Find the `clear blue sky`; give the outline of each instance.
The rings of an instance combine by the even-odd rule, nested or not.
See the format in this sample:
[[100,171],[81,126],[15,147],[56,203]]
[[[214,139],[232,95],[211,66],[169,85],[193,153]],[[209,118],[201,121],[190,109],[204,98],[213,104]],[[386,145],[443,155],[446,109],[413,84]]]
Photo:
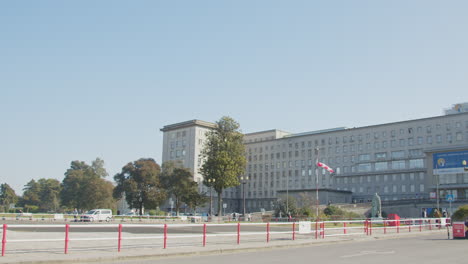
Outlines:
[[214,122],[224,115],[229,115],[239,122],[245,133],[276,128],[296,133],[342,126],[353,127],[441,115],[443,109],[455,103],[468,101],[468,26],[468,1],[271,1],[51,1],[0,1],[0,183],[9,183],[20,195],[24,184],[33,178],[56,178],[60,180],[72,160],[93,161],[97,156],[104,160],[111,179],[127,163],[143,157],[151,157],[161,163],[162,133],[159,129],[168,124],[194,119]]

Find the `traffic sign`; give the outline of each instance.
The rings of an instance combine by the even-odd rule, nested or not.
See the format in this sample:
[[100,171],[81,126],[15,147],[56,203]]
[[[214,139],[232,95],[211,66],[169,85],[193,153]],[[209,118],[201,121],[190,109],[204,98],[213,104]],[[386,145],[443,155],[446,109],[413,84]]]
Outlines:
[[449,202],[453,202],[454,200],[454,196],[451,194],[447,194],[446,196],[446,200]]

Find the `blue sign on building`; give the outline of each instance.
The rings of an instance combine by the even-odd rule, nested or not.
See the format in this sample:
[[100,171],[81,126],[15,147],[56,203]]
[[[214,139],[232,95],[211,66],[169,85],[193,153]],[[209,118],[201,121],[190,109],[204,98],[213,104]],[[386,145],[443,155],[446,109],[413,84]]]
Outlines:
[[463,151],[450,152],[438,153],[433,153],[433,170],[434,174],[443,174],[464,173],[464,168],[463,161],[468,162],[468,150]]

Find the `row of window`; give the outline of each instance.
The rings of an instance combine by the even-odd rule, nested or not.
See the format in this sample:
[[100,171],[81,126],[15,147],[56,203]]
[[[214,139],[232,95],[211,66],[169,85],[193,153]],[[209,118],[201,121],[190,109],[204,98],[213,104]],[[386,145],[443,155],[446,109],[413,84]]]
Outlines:
[[[360,151],[366,151],[384,149],[388,147],[387,140],[382,142],[374,142],[373,147],[371,143],[352,145],[337,146],[334,151],[330,146],[328,149],[328,154],[337,153],[335,154]],[[254,161],[260,160],[277,159],[283,159],[296,157],[305,157],[306,153],[306,150],[298,151],[300,150],[292,151],[287,151],[267,154],[251,155],[251,148],[249,148],[249,154],[247,154],[247,158],[249,162]],[[418,138],[413,138],[394,140],[390,140],[390,147],[392,148],[420,145],[424,144],[424,137],[416,137]],[[463,141],[463,132],[457,132],[454,139],[451,133],[446,133],[446,143],[450,143],[459,142]],[[442,135],[435,135],[435,142],[438,144],[443,143],[443,139]],[[433,144],[433,136],[426,136],[426,144]],[[311,158],[313,151],[312,149],[307,149],[307,157]],[[325,155],[324,148],[321,154]]]
[[[368,172],[375,171],[395,170],[424,168],[424,159],[411,159],[407,160],[401,160],[385,161],[362,163],[356,165],[350,166],[343,166],[343,171],[341,171],[341,167],[333,166],[337,174],[346,173]],[[277,170],[291,168],[303,168],[302,171],[303,176],[305,176],[305,169],[307,165],[309,173],[309,175],[312,170],[314,162],[311,160],[298,160],[294,161],[290,161],[276,162],[276,168],[274,163],[268,164],[249,164],[247,168],[247,172],[251,172],[262,171],[268,172],[270,170]],[[325,170],[322,169],[322,174],[325,174]],[[335,163],[331,162],[329,164],[333,165]],[[365,161],[363,159],[359,161]],[[336,163],[340,163],[337,160]]]
[[[398,135],[402,136],[407,135],[407,139],[399,139],[398,144],[401,146],[408,144],[409,146],[417,144],[423,144],[425,139],[421,136],[410,137],[413,135],[422,133],[423,128],[420,126],[415,129],[411,127],[406,129],[393,130],[389,131],[392,138]],[[337,137],[334,138],[328,137],[328,144],[330,145],[334,143],[337,144],[343,143],[362,142],[365,137],[362,135],[353,135],[349,136]],[[288,145],[290,149],[294,148],[297,149],[301,148],[312,147],[312,141],[303,141],[301,142],[289,142],[287,145],[286,142],[282,144],[284,150]],[[367,141],[372,140],[376,140],[381,138],[386,139],[387,137],[387,131],[382,132],[366,133],[365,138]],[[326,139],[314,139],[314,146],[325,145],[326,143]],[[460,130],[454,133],[456,141],[463,141],[463,134]],[[249,148],[248,152],[261,153],[263,152],[263,147],[257,148]],[[385,147],[387,146],[387,141],[383,141],[381,144],[376,142],[374,144],[374,148]],[[426,143],[432,144],[433,140],[431,135],[426,135]],[[452,131],[452,123],[445,123],[446,131]],[[442,134],[435,135],[437,143],[442,143]],[[456,129],[461,129],[462,125],[461,120],[454,123]],[[428,125],[426,128],[426,133],[431,134],[433,129],[432,125]],[[449,132],[446,135],[447,142],[453,140],[453,135]],[[274,144],[270,146],[265,146],[265,151],[276,149]],[[442,127],[441,123],[435,126],[436,131],[440,131]],[[393,139],[389,142],[395,142],[393,146],[397,146],[397,140]],[[468,121],[465,121],[465,127],[468,128]],[[280,149],[281,145],[276,145],[277,149]],[[371,143],[366,143],[366,146],[370,146]]]

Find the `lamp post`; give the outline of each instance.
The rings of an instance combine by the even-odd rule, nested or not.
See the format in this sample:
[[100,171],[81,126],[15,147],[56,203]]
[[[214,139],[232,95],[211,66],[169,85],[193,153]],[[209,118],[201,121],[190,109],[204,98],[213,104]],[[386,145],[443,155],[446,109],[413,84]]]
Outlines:
[[467,162],[468,161],[464,160],[463,159],[462,164],[464,168],[464,171],[468,171]]
[[213,207],[213,201],[212,192],[213,186],[215,182],[215,179],[211,178],[212,179],[208,179],[207,181],[210,188],[210,208],[209,213],[210,217],[212,215]]
[[245,203],[245,185],[247,182],[249,178],[247,177],[249,176],[241,176],[240,179],[243,186],[243,192],[242,190],[243,196],[243,215],[245,221],[246,208]]

